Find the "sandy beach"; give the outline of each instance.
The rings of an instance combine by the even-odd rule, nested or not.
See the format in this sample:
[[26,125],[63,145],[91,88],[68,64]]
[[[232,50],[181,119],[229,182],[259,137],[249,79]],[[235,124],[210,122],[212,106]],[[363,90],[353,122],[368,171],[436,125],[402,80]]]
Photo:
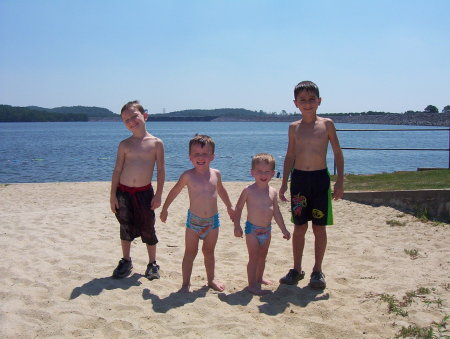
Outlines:
[[[0,246],[2,250],[0,285],[0,338],[168,338],[172,337],[195,338],[289,337],[306,338],[394,338],[403,326],[429,326],[434,322],[439,323],[449,313],[450,287],[449,281],[450,231],[448,225],[422,221],[389,207],[375,207],[344,201],[333,202],[335,225],[328,227],[328,245],[323,267],[328,287],[323,291],[315,291],[307,287],[314,259],[312,230],[308,230],[304,256],[304,266],[307,276],[298,286],[280,286],[278,281],[292,266],[291,243],[283,239],[280,231],[275,224],[267,261],[265,277],[273,281],[272,294],[259,297],[245,291],[247,254],[245,240],[233,237],[233,226],[223,205],[220,201],[221,228],[216,251],[216,277],[227,285],[224,293],[207,289],[202,254],[197,255],[192,276],[192,294],[177,293],[181,283],[181,265],[184,249],[184,226],[188,204],[187,193],[183,192],[171,206],[167,224],[157,221],[158,246],[156,259],[161,267],[161,279],[150,281],[143,276],[148,261],[145,246],[138,238],[132,245],[133,271],[128,278],[113,281],[111,274],[121,256],[118,223],[109,208],[109,182],[87,183],[0,184],[1,201],[0,216]],[[417,291],[410,301],[399,306],[407,315],[390,312],[383,294],[394,296],[400,303],[407,292]],[[226,182],[225,186],[234,204],[246,183]],[[288,230],[293,231],[288,206],[282,203],[281,208]],[[174,183],[166,183],[165,195]],[[278,188],[279,181],[274,180],[271,185]],[[433,324],[436,334],[439,326]]]

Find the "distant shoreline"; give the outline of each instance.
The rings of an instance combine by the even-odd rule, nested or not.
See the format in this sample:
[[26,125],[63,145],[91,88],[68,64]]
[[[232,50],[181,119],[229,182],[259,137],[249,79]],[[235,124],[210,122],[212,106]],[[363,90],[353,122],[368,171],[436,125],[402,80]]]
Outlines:
[[[403,114],[389,113],[383,114],[364,115],[358,114],[319,114],[319,116],[332,119],[336,123],[369,124],[402,125],[429,126],[446,127],[450,127],[450,113],[407,113]],[[249,118],[243,117],[241,118],[220,116],[222,117],[179,117],[153,118],[150,114],[148,121],[152,122],[159,121],[200,121],[223,122],[294,122],[302,117],[299,115],[292,115],[269,117],[253,117]]]

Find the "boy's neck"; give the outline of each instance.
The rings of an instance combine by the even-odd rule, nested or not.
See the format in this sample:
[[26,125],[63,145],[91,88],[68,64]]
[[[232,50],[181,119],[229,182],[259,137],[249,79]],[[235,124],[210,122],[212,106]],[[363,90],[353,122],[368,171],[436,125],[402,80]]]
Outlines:
[[204,175],[210,172],[210,167],[202,168],[201,169],[194,167],[194,171],[199,174]]
[[254,181],[256,182],[253,184],[257,185],[255,186],[261,189],[267,189],[269,186],[269,181],[265,182]]
[[315,113],[311,114],[305,115],[302,114],[302,122],[309,123],[315,122],[317,119],[317,114]]
[[142,139],[148,136],[150,136],[150,135],[145,128],[143,131],[139,131],[133,132],[132,136],[139,139]]

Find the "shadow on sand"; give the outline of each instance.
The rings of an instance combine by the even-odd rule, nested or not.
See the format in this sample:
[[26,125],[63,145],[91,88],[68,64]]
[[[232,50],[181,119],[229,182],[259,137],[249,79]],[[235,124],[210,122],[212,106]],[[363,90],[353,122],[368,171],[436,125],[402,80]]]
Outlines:
[[154,311],[160,313],[165,313],[171,309],[183,306],[189,303],[193,303],[196,299],[205,297],[209,287],[205,286],[197,290],[187,293],[177,291],[172,293],[168,296],[162,299],[158,296],[152,293],[149,289],[145,288],[142,294],[144,300],[152,300],[152,306]]
[[79,287],[74,288],[71,293],[70,298],[71,300],[76,298],[83,294],[91,296],[96,296],[100,294],[103,290],[108,290],[121,289],[126,290],[133,286],[140,286],[141,282],[137,281],[144,276],[140,274],[135,273],[128,277],[121,279],[114,279],[111,277],[97,278],[90,281],[86,283]]
[[285,312],[288,307],[291,304],[302,307],[306,307],[309,303],[321,300],[329,300],[329,293],[323,293],[323,290],[314,290],[307,286],[301,288],[297,286],[279,285],[277,289],[272,293],[259,297],[252,294],[245,289],[237,292],[228,294],[222,293],[218,295],[220,300],[229,304],[230,305],[238,305],[245,306],[249,304],[253,297],[259,298],[265,304],[258,306],[260,312],[272,316]]

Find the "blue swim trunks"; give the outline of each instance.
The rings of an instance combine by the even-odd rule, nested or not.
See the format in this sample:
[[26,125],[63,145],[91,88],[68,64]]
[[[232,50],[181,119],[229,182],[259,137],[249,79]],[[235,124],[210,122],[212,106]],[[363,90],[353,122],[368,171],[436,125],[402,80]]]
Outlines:
[[219,213],[216,213],[214,216],[206,218],[199,217],[195,215],[188,209],[188,213],[186,223],[186,227],[191,229],[198,233],[200,240],[204,240],[210,231],[219,227],[220,225],[219,217]]
[[253,224],[248,221],[246,221],[245,228],[245,234],[255,234],[256,237],[260,245],[263,245],[269,237],[270,236],[272,227],[270,225],[266,227],[258,226]]

